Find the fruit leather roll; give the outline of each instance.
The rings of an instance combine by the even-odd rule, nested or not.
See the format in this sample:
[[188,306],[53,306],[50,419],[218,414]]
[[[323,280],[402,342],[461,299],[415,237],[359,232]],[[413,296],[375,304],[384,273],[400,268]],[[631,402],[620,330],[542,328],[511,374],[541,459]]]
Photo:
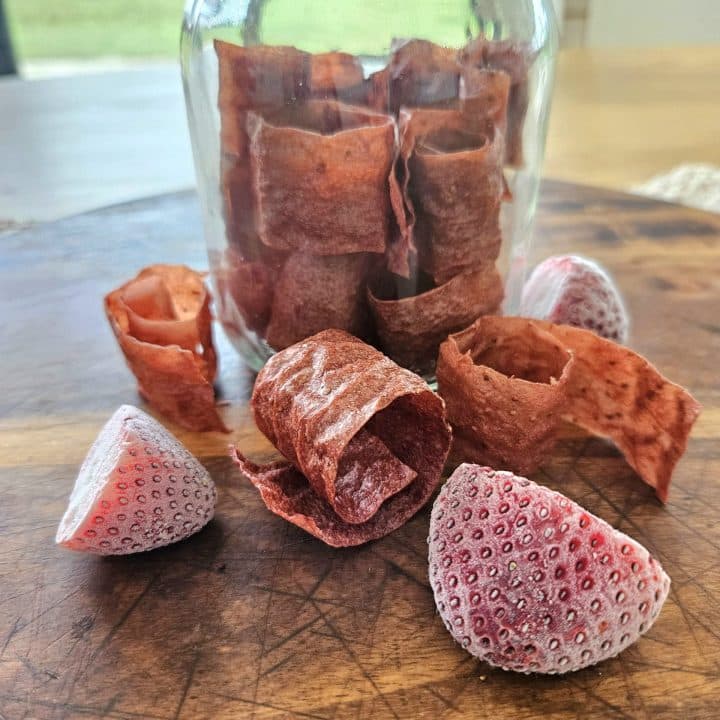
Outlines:
[[134,278],[105,296],[104,303],[106,315],[130,369],[137,379],[139,393],[161,414],[185,428],[196,431],[227,430],[216,409],[212,384],[216,376],[217,360],[212,340],[210,296],[204,284],[204,275],[181,265],[156,264],[145,268]]
[[437,370],[439,392],[447,403],[448,417],[453,427],[453,457],[458,460],[468,460],[525,473],[534,470],[552,449],[556,423],[562,417],[595,435],[611,439],[645,483],[654,488],[661,502],[667,500],[673,469],[686,449],[688,436],[702,408],[689,392],[665,378],[644,358],[625,347],[585,329],[516,317],[484,317],[462,332],[452,335],[441,347]]
[[400,298],[397,283],[389,283],[379,290],[368,289],[369,305],[374,317],[381,347],[388,356],[401,365],[419,372],[434,372],[439,347],[449,334],[465,328],[481,315],[493,314],[498,311],[503,298],[503,284],[495,266],[491,264],[487,267],[457,275],[442,285],[436,287],[429,278],[420,281],[418,293]]
[[301,251],[318,255],[332,255],[359,252],[384,252],[391,228],[390,176],[395,154],[395,123],[389,116],[331,101],[312,100],[300,106],[292,106],[263,116],[253,113],[248,115],[252,180],[259,236],[264,244],[275,249]]
[[226,232],[229,244],[247,261],[263,260],[261,245],[256,232],[251,185],[249,154],[249,142],[246,125],[248,111],[265,112],[309,98],[312,67],[310,54],[288,47],[275,47],[263,46],[243,47],[217,39],[214,44],[218,62],[219,83],[218,100],[221,123],[221,181]]
[[441,46],[426,40],[414,39],[396,43],[387,69],[389,89],[389,109],[396,114],[403,107],[418,107],[445,103],[458,99],[461,69],[456,49]]
[[568,402],[567,395],[574,358],[566,346],[540,327],[520,318],[482,317],[465,330],[451,336],[441,345],[436,372],[440,394],[447,402],[448,416],[453,428],[453,460],[459,462],[474,462],[501,470],[509,469],[522,474],[533,472],[554,447],[557,429]]
[[275,285],[279,269],[271,264],[259,261],[245,260],[237,250],[230,246],[216,258],[211,254],[212,273],[216,291],[214,296],[218,318],[224,326],[236,333],[243,333],[246,329],[263,333],[269,321]]
[[347,53],[337,51],[311,55],[310,63],[310,96],[315,99],[329,100],[334,99],[353,104],[363,103],[367,97],[367,90],[362,66],[359,59],[355,56]]
[[214,45],[218,60],[219,83],[218,102],[222,124],[221,135],[223,152],[241,154],[245,151],[245,115],[248,110],[268,110],[282,107],[286,104],[299,102],[309,97],[310,90],[309,79],[311,75],[311,54],[290,47],[261,45],[244,47],[216,39]]
[[441,284],[460,272],[477,268],[497,259],[501,244],[500,210],[505,188],[502,166],[503,139],[492,123],[487,121],[482,131],[454,129],[446,126],[431,132],[418,139],[408,161],[407,193],[415,213],[414,237],[419,256],[419,266]]
[[522,131],[529,103],[528,72],[528,64],[527,51],[521,45],[508,41],[490,41],[484,38],[477,38],[466,46],[459,54],[460,62],[464,65],[477,68],[504,71],[510,79],[505,155],[506,162],[516,167],[523,164],[523,154]]
[[489,118],[505,137],[507,130],[507,124],[509,97],[511,82],[510,76],[504,71],[480,69],[473,67],[465,67],[462,72],[460,84],[460,100],[459,107],[466,113]]
[[267,508],[331,545],[351,546],[384,536],[410,519],[427,501],[438,484],[450,443],[450,429],[445,420],[444,402],[417,376],[399,367],[375,349],[342,331],[326,330],[273,356],[257,377],[251,401],[256,424],[288,461],[258,467],[238,453],[234,456],[241,469],[260,491]]
[[[418,147],[430,136],[451,133],[477,135],[473,140],[474,145],[481,142],[483,137],[491,137],[493,143],[502,143],[502,137],[493,129],[493,116],[476,111],[474,105],[449,108],[426,108],[404,109],[399,114],[399,151],[395,166],[395,181],[391,188],[399,197],[393,201],[400,236],[390,246],[388,252],[388,268],[397,275],[409,277],[409,266],[413,264],[418,247],[415,236],[417,216],[416,200],[412,194],[411,160]],[[491,249],[481,247],[458,264],[457,270],[476,267],[485,260],[494,259]],[[484,95],[479,93],[470,103],[481,102],[488,111],[497,110],[498,100],[494,95],[502,91],[502,82],[495,89],[485,88]],[[484,239],[486,246],[488,241],[494,244],[495,258],[499,250],[500,237],[496,235]],[[440,272],[436,278],[440,282],[449,279],[454,273],[445,267],[446,272]],[[501,168],[497,167],[503,186],[503,200],[507,197],[505,183]],[[425,251],[423,259],[423,270],[432,265]],[[462,254],[467,248],[462,246],[457,253]],[[462,214],[462,207],[456,210]],[[503,102],[501,95],[498,102]]]
[[369,317],[365,301],[364,284],[370,261],[371,255],[364,253],[341,255],[316,256],[300,252],[291,253],[277,276],[265,339],[272,348],[279,350],[328,328],[344,330],[365,339],[370,332]]

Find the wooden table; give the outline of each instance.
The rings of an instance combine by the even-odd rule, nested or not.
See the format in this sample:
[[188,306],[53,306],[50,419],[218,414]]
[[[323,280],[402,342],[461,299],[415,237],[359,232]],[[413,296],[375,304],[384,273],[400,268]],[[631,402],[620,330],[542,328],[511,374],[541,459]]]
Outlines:
[[564,180],[619,189],[628,188],[682,164],[691,163],[710,163],[720,167],[720,45],[708,47],[641,49],[570,49],[562,51],[559,59],[555,92],[549,130],[545,175]]
[[217,517],[203,532],[175,546],[136,556],[105,559],[65,551],[53,546],[53,536],[80,462],[102,423],[120,403],[139,401],[101,310],[101,295],[146,264],[164,259],[205,266],[197,205],[191,194],[165,196],[44,225],[6,238],[0,246],[0,298],[2,331],[0,417],[0,717],[6,720],[125,719],[432,719],[631,718],[663,720],[716,718],[720,684],[720,484],[720,389],[716,367],[719,354],[720,221],[718,217],[634,197],[551,182],[544,185],[539,222],[540,247],[546,252],[572,249],[596,257],[612,268],[625,292],[634,321],[633,343],[674,380],[688,386],[706,406],[664,508],[605,441],[570,435],[535,478],[566,493],[648,546],[674,578],[670,597],[655,627],[620,657],[566,677],[528,677],[495,670],[466,654],[450,637],[437,616],[426,575],[427,509],[386,539],[356,549],[333,550],[269,513],[226,455],[231,441],[259,460],[270,458],[273,451],[253,427],[246,403],[253,378],[220,336],[221,384],[232,435],[177,433],[211,471],[220,491]]
[[[30,81],[0,79],[0,226],[47,220],[131,199],[190,187],[194,181],[179,71],[176,63],[144,69]],[[559,179],[622,189],[686,162],[709,162],[720,166],[720,103],[716,102],[719,88],[720,47],[694,48],[626,50],[573,49],[561,51],[549,132],[545,174]]]

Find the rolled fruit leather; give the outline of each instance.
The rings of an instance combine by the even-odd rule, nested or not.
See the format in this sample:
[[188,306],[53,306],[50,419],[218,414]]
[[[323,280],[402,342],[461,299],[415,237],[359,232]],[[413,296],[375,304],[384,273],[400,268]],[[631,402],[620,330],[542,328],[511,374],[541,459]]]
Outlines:
[[329,329],[297,343],[271,358],[256,379],[251,403],[257,426],[288,461],[261,466],[254,464],[237,451],[233,454],[243,473],[257,487],[270,510],[333,546],[355,545],[384,536],[406,522],[426,503],[439,481],[451,441],[443,402],[418,376],[399,367],[381,353],[344,332]]

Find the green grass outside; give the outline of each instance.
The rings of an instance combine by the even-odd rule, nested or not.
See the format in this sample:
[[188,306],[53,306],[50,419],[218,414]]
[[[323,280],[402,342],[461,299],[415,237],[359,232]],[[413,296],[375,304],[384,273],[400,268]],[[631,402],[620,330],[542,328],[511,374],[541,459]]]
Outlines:
[[15,54],[19,60],[50,58],[89,58],[107,56],[136,57],[177,57],[184,0],[5,0],[5,8],[11,31]]
[[[136,57],[176,57],[178,50],[179,31],[184,4],[183,0],[4,0],[16,53],[20,60],[40,58],[87,58],[107,56]],[[332,0],[268,0],[263,11],[261,40],[267,43],[295,45],[307,51],[342,49],[359,54],[383,54],[393,37],[422,37],[450,45],[463,45],[468,30],[476,31],[471,19],[469,0]]]

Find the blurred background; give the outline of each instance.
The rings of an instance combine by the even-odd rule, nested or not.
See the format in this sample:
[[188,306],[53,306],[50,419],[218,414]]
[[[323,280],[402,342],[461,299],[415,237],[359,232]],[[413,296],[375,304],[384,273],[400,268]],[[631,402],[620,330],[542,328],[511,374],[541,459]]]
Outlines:
[[[0,85],[0,214],[0,227],[51,218],[116,201],[192,186],[194,182],[177,59],[183,0],[0,0],[0,70],[13,78]],[[544,175],[573,182],[643,192],[720,212],[720,100],[720,0],[554,0],[561,28],[561,45]],[[43,167],[43,174],[28,173],[28,157]],[[273,0],[290,12],[299,7],[293,0]],[[150,168],[146,158],[155,154],[163,160]],[[116,131],[111,148],[107,142],[108,131]]]
[[[4,5],[19,72],[30,78],[56,74],[97,70],[102,67],[124,67],[176,58],[182,0],[66,0],[50,3],[45,0],[0,0],[0,6]],[[586,47],[608,48],[711,44],[720,42],[720,2],[714,0],[554,0],[562,31],[562,46],[567,48]]]

